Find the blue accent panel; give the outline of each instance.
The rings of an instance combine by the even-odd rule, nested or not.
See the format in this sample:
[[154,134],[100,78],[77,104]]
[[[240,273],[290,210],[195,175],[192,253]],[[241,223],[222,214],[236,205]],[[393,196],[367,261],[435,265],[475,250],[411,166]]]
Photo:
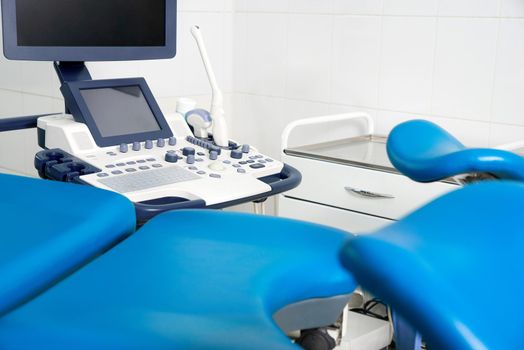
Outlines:
[[401,172],[415,181],[424,182],[433,182],[461,174],[474,173],[489,173],[503,179],[524,180],[524,158],[510,152],[492,149],[468,149],[454,137],[446,131],[433,123],[422,120],[414,120],[398,125],[390,134],[387,146],[388,155],[393,165]]
[[46,134],[45,130],[41,129],[42,128],[37,128],[37,138],[39,147],[43,149],[46,149]]
[[175,198],[161,199],[153,201],[144,202],[140,203],[135,203],[135,207],[136,211],[137,219],[139,223],[144,223],[156,216],[163,213],[175,210],[190,209],[202,209],[206,208],[206,204],[204,200],[188,200],[183,198],[173,197]]
[[490,181],[466,187],[448,194],[396,223],[374,234],[355,237],[348,241],[341,254],[344,264],[354,275],[364,288],[385,301],[410,324],[417,327],[431,349],[450,349],[459,350],[484,349],[497,350],[522,348],[524,344],[524,320],[519,307],[485,307],[489,301],[496,300],[520,300],[524,291],[524,279],[521,274],[524,264],[522,224],[522,212],[524,205],[524,183],[508,181]]
[[[128,144],[137,141],[142,141],[161,138],[164,139],[173,136],[172,132],[163,114],[146,82],[144,78],[129,78],[127,79],[98,80],[67,82],[62,85],[61,90],[68,108],[76,121],[87,125],[96,143],[100,147],[106,147],[118,145],[124,143]],[[157,131],[126,135],[107,137],[103,137],[81,94],[80,90],[85,89],[124,87],[128,86],[139,86],[161,129]]]
[[132,204],[123,197],[110,192],[88,187],[0,174],[1,193],[0,200],[1,225],[0,246],[0,315],[5,313],[38,294],[126,237],[135,230],[135,216]]
[[272,318],[273,313],[285,306],[299,301],[343,295],[352,292],[356,285],[352,277],[341,265],[337,253],[348,236],[345,232],[322,226],[285,219],[209,211],[177,211],[158,216],[132,236],[110,251],[33,301],[3,317],[0,323],[0,341],[3,349],[37,348],[70,349],[199,349],[230,350],[241,349],[268,350],[299,349],[277,327]]
[[30,116],[16,117],[10,118],[0,119],[0,132],[7,132],[11,131],[28,129],[32,129],[37,127],[37,122],[40,117],[42,117],[59,114],[57,113],[51,113],[49,114],[38,115]]
[[79,62],[82,61],[110,61],[133,60],[162,59],[174,58],[176,54],[177,0],[166,0],[166,45],[162,47],[40,47],[18,46],[17,33],[16,4],[16,0],[1,0],[4,52],[5,57],[12,60],[67,61]]

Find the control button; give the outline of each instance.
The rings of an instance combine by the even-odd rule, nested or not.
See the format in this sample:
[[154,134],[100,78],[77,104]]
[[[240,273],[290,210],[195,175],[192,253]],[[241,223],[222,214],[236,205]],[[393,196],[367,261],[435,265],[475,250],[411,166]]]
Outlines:
[[198,168],[194,166],[187,167],[189,168],[187,169],[191,170],[195,171],[199,169]]
[[202,162],[205,160],[202,158],[196,158],[196,160],[195,158],[196,162]]
[[152,149],[153,147],[153,142],[150,140],[146,140],[145,144],[145,148],[148,149]]
[[182,151],[184,156],[193,155],[194,157],[195,153],[195,149],[191,147],[184,147]]
[[242,147],[242,152],[245,153],[249,153],[250,151],[250,145],[246,144],[245,143]]
[[141,146],[140,142],[133,142],[133,146],[132,147],[133,151],[140,151],[141,147]]
[[252,160],[257,159],[257,157],[255,156],[250,156],[249,159]]
[[217,178],[217,179],[221,178],[221,175],[217,174],[210,174],[209,176],[213,178]]
[[165,161],[171,163],[177,163],[178,161],[178,155],[174,152],[167,152],[165,156]]
[[232,150],[231,153],[231,158],[236,159],[242,159],[243,155],[242,151],[240,150]]
[[241,165],[237,164],[233,164],[233,167],[236,168],[241,168]]
[[209,148],[207,148],[211,151],[215,151],[219,154],[217,155],[221,155],[221,153],[222,149],[220,147],[212,145],[209,145]]
[[153,164],[152,167],[155,168],[160,168],[163,166],[160,164]]
[[267,162],[264,160],[259,160],[258,162],[262,164],[265,164]]
[[165,148],[165,140],[161,138],[160,137],[157,141],[157,147],[163,148],[164,146]]
[[247,162],[248,164],[252,164],[256,162],[253,160],[248,160]]
[[134,168],[129,168],[124,170],[129,173],[135,172],[138,171]]
[[205,153],[202,152],[198,152],[197,155],[200,156],[205,156]]
[[262,155],[256,155],[256,159],[259,159],[264,158]]
[[190,154],[190,155],[187,156],[186,160],[187,164],[194,164],[195,162],[195,156]]
[[127,153],[128,151],[128,144],[123,143],[121,144],[119,149],[121,153]]
[[146,160],[137,160],[136,163],[142,164],[146,163]]
[[239,173],[243,173],[241,174],[246,173],[246,170],[242,168],[238,168],[237,171]]
[[207,173],[204,171],[198,171],[197,174],[201,175],[205,175]]
[[176,137],[170,137],[168,141],[168,144],[171,146],[175,146],[177,144],[177,140]]
[[242,161],[238,163],[241,165],[247,165],[248,164],[247,161]]
[[269,162],[274,162],[274,160],[269,158],[268,159],[267,157],[266,162],[271,163]]
[[117,171],[112,171],[112,174],[115,175],[119,175],[123,174],[123,172],[119,170],[115,170]]
[[147,166],[140,166],[139,169],[142,170],[148,170],[151,168]]
[[211,163],[208,167],[212,170],[217,171],[222,171],[226,170],[226,168],[223,164],[218,162],[213,162],[215,163]]
[[151,162],[153,162],[157,160],[154,158],[149,158],[147,159],[146,160],[146,161]]
[[212,160],[217,160],[218,156],[218,153],[215,151],[210,151],[209,155],[209,159]]
[[96,175],[100,178],[102,178],[110,176],[106,173],[100,173]]
[[111,164],[107,165],[106,164],[106,168],[110,169],[115,168],[115,165]]
[[260,163],[258,163],[250,165],[251,168],[256,169],[260,169],[265,167],[265,165]]
[[228,164],[228,165],[232,163],[230,162],[232,161],[227,160],[223,161],[224,164]]
[[116,165],[119,167],[123,167],[127,164],[123,163],[117,163]]
[[130,161],[125,164],[129,165],[134,165],[137,163],[134,161]]

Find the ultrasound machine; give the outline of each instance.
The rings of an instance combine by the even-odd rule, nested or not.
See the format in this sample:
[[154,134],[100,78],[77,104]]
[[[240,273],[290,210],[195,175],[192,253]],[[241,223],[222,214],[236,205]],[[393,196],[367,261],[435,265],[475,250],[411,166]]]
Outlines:
[[210,111],[193,108],[189,110],[182,99],[176,112],[163,114],[144,78],[93,80],[84,62],[171,58],[176,55],[176,0],[94,2],[85,0],[70,2],[58,0],[4,0],[2,4],[4,44],[4,54],[8,59],[53,61],[60,81],[66,108],[65,114],[3,120],[0,131],[37,126],[39,146],[45,149],[36,155],[35,166],[40,176],[45,179],[88,185],[120,193],[135,203],[139,221],[146,221],[155,215],[169,210],[193,208],[208,208],[219,209],[238,204],[250,202],[261,203],[269,197],[296,187],[300,182],[300,174],[293,168],[263,154],[247,143],[238,143],[229,139],[222,104],[223,97],[216,81],[199,26],[191,27],[191,33],[197,42],[212,87],[213,97]]

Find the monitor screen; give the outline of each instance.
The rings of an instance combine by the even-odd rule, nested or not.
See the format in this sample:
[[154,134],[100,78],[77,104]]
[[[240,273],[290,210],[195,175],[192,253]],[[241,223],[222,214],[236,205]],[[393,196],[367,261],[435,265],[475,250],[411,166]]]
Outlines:
[[134,135],[149,132],[159,131],[161,128],[142,91],[139,85],[122,87],[100,88],[80,89],[80,93],[102,137],[110,137],[128,135]]
[[176,53],[177,0],[1,0],[4,53],[8,59],[55,61],[106,61],[157,59],[173,58]]
[[89,0],[16,0],[16,6],[17,42],[19,46],[37,46],[72,47],[76,46],[91,47],[100,47],[165,46],[165,0],[105,0],[101,1]]

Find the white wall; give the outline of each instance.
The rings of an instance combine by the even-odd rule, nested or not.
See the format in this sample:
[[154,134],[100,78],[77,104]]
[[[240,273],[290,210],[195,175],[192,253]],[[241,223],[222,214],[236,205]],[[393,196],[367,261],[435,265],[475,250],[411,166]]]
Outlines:
[[379,133],[387,133],[396,124],[406,119],[423,118],[433,120],[447,128],[471,145],[494,145],[524,138],[524,0],[276,0],[272,1],[240,0],[236,2],[235,25],[235,55],[241,63],[235,66],[235,92],[236,122],[267,151],[274,154],[278,152],[278,137],[284,125],[295,118],[346,111],[368,110],[376,120]]
[[[233,136],[243,141],[249,141],[274,157],[278,154],[280,133],[287,123],[298,118],[346,111],[367,110],[376,119],[379,132],[386,133],[398,122],[411,118],[427,118],[444,125],[471,145],[492,145],[524,138],[524,52],[524,0],[179,0],[179,36],[178,55],[173,61],[101,63],[89,65],[96,78],[135,76],[145,76],[164,110],[174,110],[176,96],[195,96],[203,106],[207,105],[209,89],[197,51],[188,31],[191,24],[198,23],[203,27],[219,80],[228,96],[228,116],[233,119]],[[0,58],[0,117],[58,111],[62,109],[57,82],[50,63],[12,62]],[[0,135],[0,166],[32,175],[32,156],[37,150],[33,131]]]
[[[179,0],[178,53],[175,59],[158,61],[103,63],[88,64],[93,77],[99,79],[108,78],[145,76],[164,112],[174,111],[177,97],[188,96],[195,98],[202,106],[208,106],[210,88],[195,44],[188,30],[194,24],[201,24],[208,45],[209,53],[214,64],[217,76],[226,94],[227,109],[230,110],[229,103],[233,89],[233,57],[233,4],[231,0]],[[59,89],[59,84],[51,63],[45,62],[24,62],[8,61],[0,54],[0,118],[63,111],[63,104]],[[38,149],[35,130],[5,133],[0,134],[0,167],[11,172],[34,175],[33,158]]]

